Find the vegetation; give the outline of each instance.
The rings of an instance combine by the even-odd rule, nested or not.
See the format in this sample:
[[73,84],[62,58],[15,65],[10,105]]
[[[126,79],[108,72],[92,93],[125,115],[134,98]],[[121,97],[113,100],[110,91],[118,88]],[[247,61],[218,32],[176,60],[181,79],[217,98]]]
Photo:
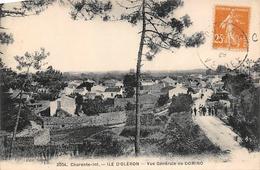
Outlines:
[[167,102],[169,101],[169,96],[167,95],[161,95],[158,100],[158,105],[159,107],[164,105],[168,103]]
[[129,98],[133,97],[135,93],[135,89],[134,89],[136,86],[136,78],[134,74],[127,74],[124,76],[123,83],[125,90],[125,97]]
[[191,95],[187,94],[180,94],[177,96],[174,95],[172,98],[172,102],[169,108],[170,114],[176,112],[190,111],[191,107],[191,105],[193,102]]
[[216,153],[220,151],[220,149],[211,143],[199,127],[199,126],[194,124],[192,120],[191,116],[189,112],[179,112],[171,115],[171,120],[166,129],[164,132],[164,138],[158,142],[159,151],[163,154],[173,154],[175,153],[183,155],[188,154],[195,154],[211,152],[212,153]]
[[[137,56],[136,73],[136,129],[135,152],[137,157],[140,152],[140,105],[139,100],[141,67],[143,58],[141,57],[146,56],[147,60],[151,60],[163,49],[170,50],[180,48],[181,46],[188,47],[197,47],[205,41],[205,37],[202,32],[198,32],[190,36],[188,36],[183,33],[184,29],[190,27],[192,23],[189,16],[185,15],[180,18],[173,17],[174,11],[179,7],[183,6],[183,0],[147,1],[149,0],[138,0],[134,1],[125,1],[124,5],[117,2],[117,4],[126,10],[120,15],[120,20],[125,20],[134,25],[141,24],[140,39],[139,47]],[[109,16],[109,13],[113,7],[113,4],[109,1],[80,1],[73,4],[73,8],[71,15],[73,19],[82,18],[86,20],[92,19],[97,16],[99,16],[105,21],[109,21],[113,16]]]
[[259,88],[255,88],[249,76],[245,74],[238,74],[234,75],[228,75],[224,76],[222,80],[224,81],[226,89],[230,91],[232,95],[240,100],[232,101],[234,106],[233,114],[228,118],[228,122],[241,137],[242,139],[242,145],[246,147],[251,150],[256,150],[259,146],[259,128],[258,130],[259,124],[257,121],[259,117],[259,97],[260,93]]

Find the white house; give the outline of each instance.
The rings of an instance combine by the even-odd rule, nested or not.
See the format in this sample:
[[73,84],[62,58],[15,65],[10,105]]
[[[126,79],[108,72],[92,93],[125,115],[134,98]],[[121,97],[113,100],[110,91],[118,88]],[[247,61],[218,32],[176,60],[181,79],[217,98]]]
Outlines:
[[173,95],[177,96],[182,93],[185,94],[186,94],[188,89],[185,87],[184,88],[182,84],[177,84],[176,87],[168,91],[170,92],[167,94],[169,94],[169,98],[172,98]]
[[113,88],[110,87],[104,90],[106,91],[102,93],[103,98],[105,99],[109,98],[113,98],[117,95],[123,95],[123,91],[122,88],[113,87]]
[[69,114],[74,115],[76,107],[75,101],[76,100],[72,98],[67,96],[61,96],[61,98],[57,99],[58,100],[52,101],[50,103],[50,115],[53,116],[56,112],[57,108],[61,108],[62,109],[68,113],[71,113]]
[[178,81],[171,79],[173,78],[167,77],[163,79],[160,81],[166,85],[164,86],[176,86],[177,82]]
[[100,85],[95,85],[91,88],[91,92],[104,92],[105,91],[107,87]]
[[151,80],[143,80],[142,82],[141,80],[141,85],[144,86],[150,86],[155,84],[157,83]]
[[83,88],[76,88],[73,92],[73,93],[77,93],[83,96],[87,93],[88,93],[88,89],[87,91],[86,87],[81,87]]
[[115,87],[122,88],[124,86],[123,83],[124,82],[119,81],[115,83]]

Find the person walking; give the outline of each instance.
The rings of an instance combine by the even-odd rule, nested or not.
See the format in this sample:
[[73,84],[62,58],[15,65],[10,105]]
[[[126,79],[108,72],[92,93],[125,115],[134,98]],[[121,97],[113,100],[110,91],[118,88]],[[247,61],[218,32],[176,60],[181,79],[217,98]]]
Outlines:
[[193,110],[194,110],[194,114],[196,117],[197,110],[195,106]]
[[202,116],[202,105],[200,105],[199,108],[199,115]]
[[211,106],[209,106],[208,109],[208,115],[211,116]]
[[212,111],[211,114],[213,117],[215,113],[214,112],[214,105],[211,110]]
[[203,105],[202,110],[203,116],[207,115],[206,114],[206,107],[204,106]]
[[215,116],[219,115],[218,114],[218,110],[215,106],[214,108]]

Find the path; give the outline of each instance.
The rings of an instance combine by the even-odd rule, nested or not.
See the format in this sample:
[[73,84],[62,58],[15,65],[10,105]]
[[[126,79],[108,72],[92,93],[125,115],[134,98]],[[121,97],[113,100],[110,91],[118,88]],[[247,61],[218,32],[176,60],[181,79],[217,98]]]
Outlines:
[[[231,127],[228,126],[223,123],[218,117],[212,116],[193,116],[193,119],[195,123],[199,125],[206,135],[215,145],[219,146],[222,151],[226,151],[231,153],[231,159],[239,160],[243,160],[248,159],[249,155],[249,154],[246,148],[241,147],[239,143],[239,138],[237,134],[232,131]],[[213,92],[212,90],[208,89],[202,89],[199,93],[203,92],[204,95],[203,98],[199,98],[195,101],[194,105],[197,109],[198,111],[199,105],[205,105],[206,100],[210,97]]]

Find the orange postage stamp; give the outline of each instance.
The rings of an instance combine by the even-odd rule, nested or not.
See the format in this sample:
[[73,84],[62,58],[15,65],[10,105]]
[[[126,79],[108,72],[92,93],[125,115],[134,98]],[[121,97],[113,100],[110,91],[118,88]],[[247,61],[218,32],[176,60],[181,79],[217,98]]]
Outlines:
[[248,45],[247,39],[249,30],[249,20],[250,8],[246,7],[226,6],[221,6],[219,5],[215,7],[215,16],[213,44],[213,48],[218,49],[218,48],[232,50],[241,50],[243,51],[247,49]]

